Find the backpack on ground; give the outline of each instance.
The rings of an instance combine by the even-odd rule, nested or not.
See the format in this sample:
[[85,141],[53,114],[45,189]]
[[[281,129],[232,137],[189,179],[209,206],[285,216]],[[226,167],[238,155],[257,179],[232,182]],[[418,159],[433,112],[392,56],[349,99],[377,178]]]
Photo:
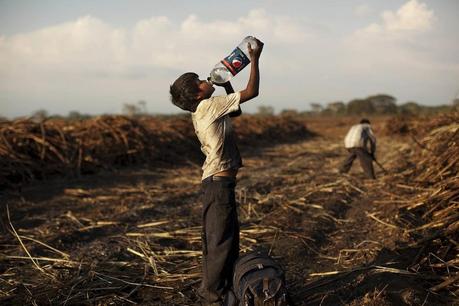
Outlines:
[[284,273],[280,266],[270,257],[266,254],[259,252],[253,252],[241,256],[237,261],[235,265],[234,272],[233,285],[234,293],[239,302],[238,306],[293,306],[290,300],[287,292]]

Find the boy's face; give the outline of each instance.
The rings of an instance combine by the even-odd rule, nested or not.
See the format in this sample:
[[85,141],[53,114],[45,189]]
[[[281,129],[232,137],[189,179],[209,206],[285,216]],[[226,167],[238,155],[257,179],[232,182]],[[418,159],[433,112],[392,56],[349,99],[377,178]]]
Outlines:
[[198,96],[199,99],[206,99],[210,98],[213,93],[215,90],[215,89],[212,84],[212,83],[206,80],[198,80],[199,93]]

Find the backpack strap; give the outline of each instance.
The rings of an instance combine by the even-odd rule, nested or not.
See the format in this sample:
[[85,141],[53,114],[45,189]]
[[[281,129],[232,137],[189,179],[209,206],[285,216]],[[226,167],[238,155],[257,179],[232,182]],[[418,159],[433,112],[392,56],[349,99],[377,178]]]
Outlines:
[[265,294],[266,296],[267,294],[267,293],[269,290],[269,279],[265,277],[264,279],[263,277],[263,291]]
[[268,258],[264,258],[260,257],[260,258],[253,258],[253,259],[238,266],[235,272],[234,278],[235,284],[239,283],[240,280],[244,275],[253,270],[261,270],[265,268],[270,267],[274,268],[277,270],[282,271],[277,263],[275,263],[272,259]]
[[279,282],[277,285],[277,286],[274,291],[275,293],[274,295],[269,295],[270,288],[269,287],[269,280],[268,278],[264,278],[263,281],[263,292],[265,295],[265,302],[270,300],[274,298],[276,293],[280,290],[281,286],[282,286],[282,282]]
[[[263,278],[263,285],[262,289],[264,294],[264,298],[262,298],[263,302],[265,303],[270,301],[274,299],[276,296],[282,285],[280,281],[277,286],[274,290],[274,294],[270,296],[269,279],[270,278]],[[252,286],[254,285],[250,283],[244,291],[242,296],[245,296],[249,292],[251,296],[255,298],[257,295],[256,289]],[[277,299],[273,301],[277,302]]]
[[279,265],[271,259],[269,258],[257,257],[259,258],[254,258],[237,266],[235,272],[233,280],[233,286],[236,291],[240,290],[239,285],[243,277],[250,272],[256,270],[261,270],[267,268],[273,268],[277,271],[283,276],[283,272]]

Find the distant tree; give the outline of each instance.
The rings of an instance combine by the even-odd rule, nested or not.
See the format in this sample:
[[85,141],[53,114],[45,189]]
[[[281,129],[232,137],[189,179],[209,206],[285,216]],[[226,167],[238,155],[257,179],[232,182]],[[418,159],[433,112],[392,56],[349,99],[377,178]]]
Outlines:
[[458,110],[459,110],[459,98],[455,98],[452,103],[453,107],[453,109]]
[[336,102],[334,102],[328,103],[325,109],[326,112],[332,114],[338,115],[345,114],[346,112],[346,106],[344,102],[338,101]]
[[31,116],[32,120],[39,122],[43,121],[44,120],[49,117],[48,111],[47,111],[44,109],[40,109],[34,112],[33,112]]
[[140,113],[140,109],[138,105],[129,103],[125,103],[123,106],[123,108],[122,113],[129,117],[133,117],[139,115]]
[[323,106],[321,104],[315,103],[310,103],[311,111],[314,113],[319,113],[323,111]]
[[399,105],[398,110],[400,114],[407,115],[416,115],[421,113],[422,111],[422,107],[418,104],[415,102],[410,101],[401,105]]
[[139,100],[137,103],[139,107],[142,114],[146,114],[147,112],[147,102],[143,100]]
[[269,115],[273,115],[274,113],[274,108],[271,106],[259,106],[258,109],[257,114],[260,115],[268,116]]
[[70,111],[67,116],[70,119],[80,119],[81,115],[78,111]]
[[76,111],[70,111],[67,116],[68,119],[73,120],[81,120],[90,118],[91,116],[87,114],[81,114],[80,112]]
[[53,114],[47,117],[49,119],[65,119],[66,117],[62,115],[58,114]]
[[295,109],[285,109],[280,112],[281,117],[282,116],[296,116],[298,115],[298,111]]
[[424,106],[423,109],[423,113],[428,114],[436,114],[449,112],[452,110],[452,106],[450,105],[439,105],[435,106]]
[[350,101],[347,106],[347,112],[350,114],[355,115],[372,114],[375,112],[374,107],[370,100],[366,99],[353,99],[355,100]]
[[382,94],[378,94],[380,95],[371,96],[365,99],[370,101],[373,107],[375,113],[380,114],[393,114],[397,112],[396,100],[393,96]]
[[123,106],[122,113],[126,115],[126,116],[133,117],[138,116],[144,114],[146,114],[147,110],[146,109],[146,101],[142,100],[140,100],[136,103],[127,103],[123,104]]

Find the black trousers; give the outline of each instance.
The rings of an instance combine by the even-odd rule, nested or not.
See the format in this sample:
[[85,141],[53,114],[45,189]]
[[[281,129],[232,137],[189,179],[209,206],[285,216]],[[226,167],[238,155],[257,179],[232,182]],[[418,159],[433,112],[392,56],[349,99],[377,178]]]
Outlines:
[[235,197],[235,190],[236,182],[235,178],[229,177],[216,177],[207,179],[202,182],[202,199],[203,203],[202,220],[202,224],[203,228],[202,235],[203,259],[202,264],[202,281],[198,292],[205,304],[214,302],[221,301],[225,292],[232,284],[232,275],[234,264],[238,257],[239,253],[239,225]]
[[372,156],[365,149],[361,148],[349,148],[348,150],[349,154],[347,158],[343,162],[340,168],[340,173],[347,173],[350,169],[355,159],[358,158],[360,162],[361,166],[364,171],[365,175],[369,178],[374,179],[376,178],[374,172],[373,163],[372,165],[373,160]]

